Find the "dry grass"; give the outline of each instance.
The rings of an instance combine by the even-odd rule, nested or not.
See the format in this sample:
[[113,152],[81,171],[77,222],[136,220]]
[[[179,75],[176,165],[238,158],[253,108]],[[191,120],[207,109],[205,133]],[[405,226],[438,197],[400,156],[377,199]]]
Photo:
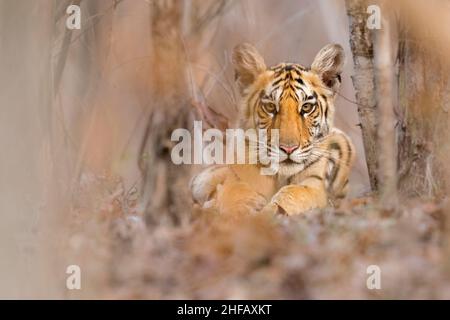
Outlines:
[[[77,209],[79,223],[73,226],[69,249],[73,255],[83,259],[82,268],[87,275],[88,290],[73,297],[82,298],[86,297],[132,299],[323,299],[330,298],[349,299],[450,298],[450,288],[448,281],[448,253],[444,248],[445,204],[406,201],[396,215],[379,211],[372,203],[370,197],[348,201],[337,209],[315,210],[298,217],[272,216],[221,216],[211,212],[193,212],[193,220],[181,226],[157,226],[147,230],[138,209],[123,212],[125,198],[120,188],[94,201],[97,212],[85,210],[90,213],[83,216],[81,207]],[[381,290],[368,290],[366,268],[373,264],[380,266],[382,274]],[[80,194],[92,192],[92,186],[86,185]]]

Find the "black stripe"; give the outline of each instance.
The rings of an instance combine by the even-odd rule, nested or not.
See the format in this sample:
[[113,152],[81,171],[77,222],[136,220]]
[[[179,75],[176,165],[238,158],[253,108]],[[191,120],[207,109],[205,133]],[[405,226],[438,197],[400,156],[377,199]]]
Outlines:
[[350,163],[352,151],[349,141],[346,138],[344,139],[347,146],[348,156],[346,163],[348,167],[349,165],[350,167]]
[[320,96],[324,101],[323,110],[324,108],[324,113],[326,120],[328,117],[328,112],[329,108],[327,99],[325,95],[321,94]]
[[339,167],[337,165],[335,160],[331,158],[327,159],[331,162],[333,167],[331,172],[331,176],[329,176],[329,180],[330,186],[332,186],[337,176],[337,171],[338,173]]
[[334,142],[329,145],[330,149],[335,150],[337,150],[339,154],[340,159],[342,156],[342,150],[340,146],[337,142]]
[[308,162],[305,163],[305,167],[304,167],[303,171],[310,167],[311,166],[316,163],[323,158],[323,155],[320,156],[316,159],[315,159],[312,161],[308,163]]
[[323,181],[323,178],[317,175],[310,175],[312,176],[307,176],[309,177],[305,178],[305,180],[311,178],[316,179],[322,181]]
[[349,182],[348,178],[343,185],[342,188],[343,190],[346,186],[347,188],[347,186]]
[[[256,95],[257,94],[260,92],[256,91],[254,92],[249,96],[248,101],[250,102]],[[258,103],[258,100],[256,100],[255,103]],[[262,92],[261,92],[260,95],[264,93]]]
[[293,84],[289,83],[289,88],[293,91],[294,91],[295,93],[296,89]]
[[286,80],[282,77],[281,77],[274,82],[272,84],[273,87],[278,85],[280,82]]
[[273,95],[281,86],[282,85],[278,85],[272,88],[271,96],[273,97]]
[[298,82],[300,85],[304,85],[304,83],[301,77],[300,77],[296,79],[293,79]]
[[[331,150],[337,150],[338,152],[338,160],[339,162],[342,158],[342,151],[341,146],[336,142],[334,142],[330,144],[329,147]],[[336,166],[336,163],[334,159],[329,159],[333,164],[335,166],[336,170],[333,170],[333,174],[331,178],[331,181],[334,182],[335,178],[336,180],[337,173],[339,170],[339,166]]]

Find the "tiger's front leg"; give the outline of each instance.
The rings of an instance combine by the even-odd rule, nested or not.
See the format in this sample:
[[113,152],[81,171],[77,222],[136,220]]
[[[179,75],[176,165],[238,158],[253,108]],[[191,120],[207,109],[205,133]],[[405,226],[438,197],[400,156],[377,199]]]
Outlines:
[[218,211],[222,214],[231,215],[229,214],[239,215],[255,213],[259,212],[267,203],[267,199],[255,190],[247,183],[239,181],[235,181],[231,180],[227,181],[219,188],[217,198],[217,205]]
[[[287,185],[281,188],[272,198],[268,205],[262,211],[277,213],[283,213],[289,215],[293,215],[300,214],[311,209],[318,208],[323,208],[327,206],[327,192],[322,182],[314,182],[306,181],[299,185]],[[316,179],[315,177],[308,179],[309,180]]]

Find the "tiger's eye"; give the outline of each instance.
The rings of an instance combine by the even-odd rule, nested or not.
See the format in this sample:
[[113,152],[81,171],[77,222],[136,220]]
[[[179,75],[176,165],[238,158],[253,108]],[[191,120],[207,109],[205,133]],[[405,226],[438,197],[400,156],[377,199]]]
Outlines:
[[309,103],[307,103],[302,106],[301,113],[305,114],[308,113],[312,112],[314,110],[315,106],[316,105]]
[[264,110],[268,113],[274,114],[275,112],[276,114],[276,108],[275,104],[271,102],[266,102],[268,103],[264,103],[263,106]]

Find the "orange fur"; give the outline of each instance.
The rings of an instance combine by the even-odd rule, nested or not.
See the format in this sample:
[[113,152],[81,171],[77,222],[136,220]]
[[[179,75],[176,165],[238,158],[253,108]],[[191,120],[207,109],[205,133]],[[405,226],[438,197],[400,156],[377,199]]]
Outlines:
[[338,45],[327,45],[319,52],[310,69],[300,65],[283,63],[268,69],[254,47],[245,43],[235,48],[233,55],[237,83],[242,96],[238,127],[245,129],[266,129],[270,137],[270,129],[278,129],[280,139],[277,144],[266,146],[269,151],[278,154],[280,161],[278,174],[271,176],[260,175],[260,164],[220,166],[209,168],[192,179],[191,189],[194,200],[204,207],[212,207],[222,213],[237,214],[265,211],[291,214],[298,214],[314,208],[322,208],[345,197],[348,186],[348,178],[354,158],[354,148],[348,137],[341,131],[333,127],[334,107],[334,98],[339,86],[344,57],[342,48]]

